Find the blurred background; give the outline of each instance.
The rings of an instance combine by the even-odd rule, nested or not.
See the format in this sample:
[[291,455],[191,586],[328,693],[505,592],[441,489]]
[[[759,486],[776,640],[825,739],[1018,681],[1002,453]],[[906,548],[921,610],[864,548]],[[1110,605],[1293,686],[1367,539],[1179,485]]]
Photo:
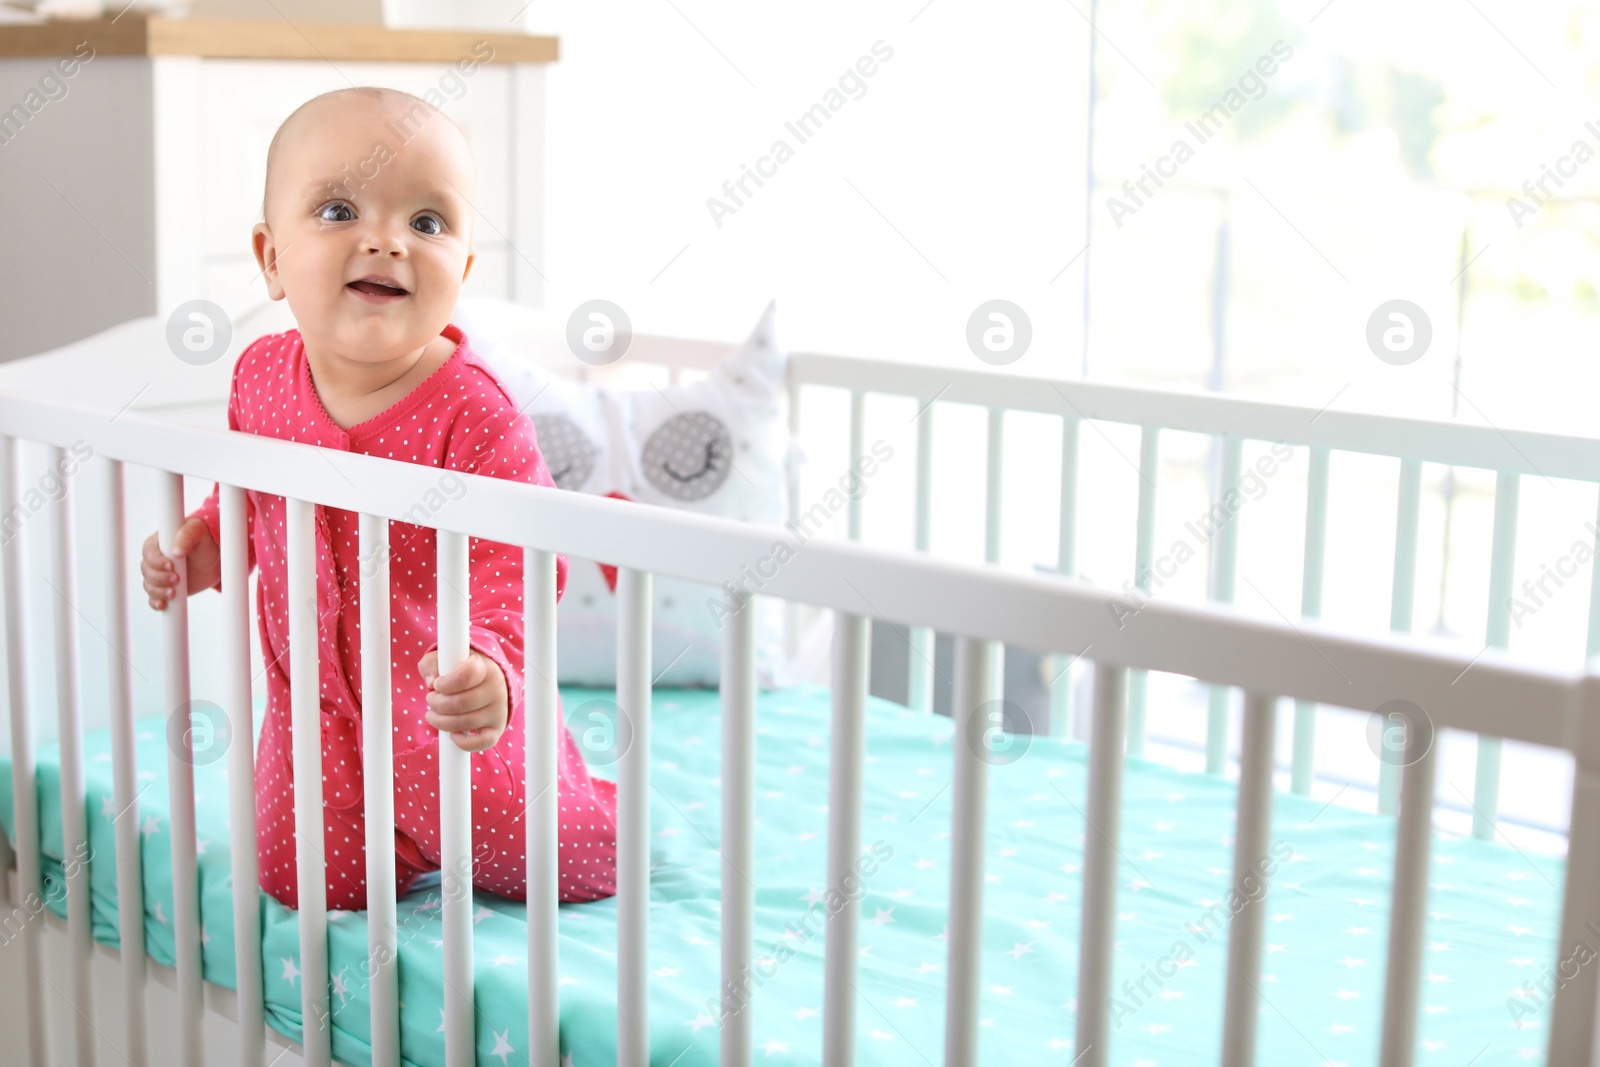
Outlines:
[[[820,3],[784,12],[709,1],[591,6],[538,0],[525,11],[530,28],[561,35],[564,59],[550,70],[548,240],[552,307],[605,295],[654,331],[735,338],[774,295],[785,346],[975,368],[963,331],[973,308],[994,297],[1015,301],[1032,320],[1033,346],[1008,372],[1237,394],[1322,408],[1374,411],[1593,436],[1599,302],[1594,265],[1600,218],[1599,4],[1421,3],[1401,7],[1358,0],[971,4],[952,0],[883,5]],[[1493,474],[1425,465],[1415,628],[1476,648],[1484,642]],[[1397,462],[1336,454],[1324,618],[1377,632],[1388,627]],[[1079,559],[1084,576],[1115,589],[1132,576],[1136,429],[1085,430]],[[1307,460],[1302,449],[1243,516],[1238,602],[1245,611],[1297,613]],[[1053,564],[1058,470],[1058,420],[1009,418],[1004,564]],[[941,411],[934,553],[982,558],[983,412]],[[1514,588],[1593,535],[1594,486],[1525,478]],[[731,214],[707,205],[778,139],[880,40],[894,52],[846,105]],[[1166,546],[1210,503],[1212,450],[1204,439],[1165,434],[1156,545]],[[1513,650],[1570,666],[1582,658],[1590,567],[1512,627]],[[869,436],[902,441],[905,468],[875,483],[865,506],[868,541],[910,544],[911,410],[869,404]],[[1504,816],[1550,830],[1566,825],[1567,761],[1507,746]],[[1151,709],[1152,755],[1195,766],[1204,720],[1192,685],[1154,680]],[[1424,357],[1404,367],[1378,361],[1364,340],[1368,316],[1388,299],[1408,299],[1426,311],[1434,336]],[[1318,736],[1341,774],[1361,784],[1376,776],[1358,716],[1332,716]],[[1447,734],[1439,802],[1465,818],[1475,746]],[[1157,595],[1204,599],[1206,566],[1184,568]],[[843,444],[808,465],[819,487],[846,464]],[[1201,124],[1232,90],[1244,99],[1237,111]],[[845,397],[831,410],[808,410],[808,419],[841,420]]]

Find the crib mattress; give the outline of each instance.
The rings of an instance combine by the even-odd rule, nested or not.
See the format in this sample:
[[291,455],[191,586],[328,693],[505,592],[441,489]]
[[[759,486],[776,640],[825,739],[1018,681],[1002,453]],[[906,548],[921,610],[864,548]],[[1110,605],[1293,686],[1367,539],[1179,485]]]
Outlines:
[[[1230,889],[1234,785],[1131,758],[1125,775],[1110,1063],[1143,1067],[1213,1064],[1219,1059],[1227,935],[1213,907]],[[1258,1061],[1276,1066],[1375,1063],[1380,1021],[1394,820],[1278,793],[1273,818],[1274,854],[1285,858],[1269,891]],[[877,851],[862,881],[857,1018],[859,1063],[916,1065],[942,1062],[951,799],[952,723],[876,699],[869,701],[863,849]],[[1087,759],[1083,745],[1035,737],[1019,759],[990,768],[979,1062],[1067,1063],[1073,1038]],[[1472,839],[1436,837],[1428,910],[1419,1063],[1542,1063],[1550,1010],[1536,987],[1554,960],[1563,862]],[[756,945],[762,979],[750,1002],[759,1063],[820,1063],[825,929],[804,915],[827,892],[826,825],[829,695],[824,687],[803,687],[760,695],[757,736]],[[652,1063],[689,1067],[717,1063],[720,715],[715,691],[657,690],[652,738],[652,890],[649,955]],[[560,908],[561,1045],[572,1067],[615,1063],[616,908],[613,900]],[[521,904],[479,893],[474,924],[478,1064],[501,1066],[527,1057],[525,911]],[[400,901],[400,977],[404,1062],[442,1065],[442,935],[436,874]],[[195,768],[205,979],[235,986],[225,761]],[[138,742],[147,950],[158,962],[173,963],[170,845],[162,723],[142,721]],[[330,913],[334,1057],[349,1065],[370,1063],[365,914]],[[301,1030],[297,914],[263,896],[264,980],[268,1023],[297,1041]],[[57,749],[45,747],[37,757],[46,898],[64,916]],[[100,731],[85,738],[92,856],[113,856],[110,735]],[[117,945],[114,863],[91,862],[94,937]],[[8,760],[0,764],[0,819],[15,832]],[[562,689],[567,714],[604,692]]]

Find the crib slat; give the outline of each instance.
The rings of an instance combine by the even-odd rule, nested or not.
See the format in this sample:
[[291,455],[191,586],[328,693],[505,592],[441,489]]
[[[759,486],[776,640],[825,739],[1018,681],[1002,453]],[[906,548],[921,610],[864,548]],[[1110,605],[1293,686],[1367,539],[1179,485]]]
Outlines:
[[[859,464],[863,456],[864,412],[865,394],[859,390],[852,390],[851,395],[849,441],[849,469],[859,474]],[[864,494],[858,492],[848,497],[848,538],[853,541],[859,541],[861,537],[861,507]]]
[[[176,752],[169,741],[167,758],[173,886],[173,912],[171,919],[174,937],[180,1019],[181,1060],[185,1067],[200,1067],[202,1056],[202,1000],[199,907],[191,736],[188,728],[179,731]],[[174,596],[163,611],[163,653],[167,716],[189,716],[191,702],[188,643],[188,591],[187,560],[178,560],[175,569],[179,580]],[[162,476],[162,506],[160,541],[163,553],[171,556],[175,534],[184,520],[183,475],[166,471]]]
[[[135,733],[132,691],[125,492],[124,470],[122,462],[108,459],[107,512],[109,518],[102,545],[111,587],[107,651],[109,710],[113,771],[113,803],[117,812],[113,825],[116,853],[119,943],[119,958],[124,996],[126,1048],[122,1051],[130,1067],[144,1067],[149,1062],[145,1021],[147,969],[144,930],[144,905],[136,782]],[[259,1067],[258,1063],[243,1061],[241,1067]],[[258,891],[251,882],[252,897]]]
[[[447,1067],[473,1067],[475,1039],[472,919],[474,908],[471,827],[471,774],[470,755],[441,733],[439,750],[442,892],[441,914],[444,944],[445,1047]],[[466,662],[470,648],[470,577],[468,536],[439,529],[437,538],[438,666],[441,676]]]
[[648,572],[619,567],[617,585],[617,704],[632,738],[618,762],[617,787],[618,1067],[647,1067],[649,1059],[648,1001],[648,916],[650,889],[650,782],[649,767],[652,633],[651,620],[652,575]]
[[1087,795],[1077,1003],[1077,1022],[1074,1067],[1105,1067],[1108,1060],[1109,1014],[1116,913],[1116,888],[1123,765],[1123,745],[1126,722],[1126,669],[1110,664],[1096,662],[1093,715]]
[[[802,440],[802,388],[797,371],[799,360],[789,359],[786,372],[787,417],[791,443]],[[796,530],[801,509],[802,482],[798,448],[792,446],[785,459],[787,487],[786,517],[789,528]],[[800,644],[804,604],[786,599],[783,603],[784,631],[784,647],[786,656],[797,656]]]
[[[1591,658],[1600,653],[1600,566],[1591,567],[1591,583],[1586,646],[1586,658]],[[1600,531],[1600,505],[1597,505],[1596,529]],[[1596,536],[1594,547],[1600,552],[1600,535]]]
[[[1399,478],[1391,611],[1391,631],[1399,633],[1410,633],[1413,625],[1417,556],[1418,529],[1421,494],[1421,461],[1402,459]],[[1397,811],[1399,799],[1399,765],[1393,761],[1380,759],[1378,785],[1378,811],[1391,816]]]
[[855,881],[860,845],[865,737],[865,710],[870,659],[870,617],[836,613],[832,654],[832,711],[828,821],[828,889],[846,895],[843,905],[827,925],[823,1022],[823,1064],[827,1067],[850,1067],[854,1062],[856,982],[860,899],[844,888]]
[[223,483],[219,488],[224,669],[230,731],[229,760],[229,814],[233,845],[231,862],[239,1042],[238,1061],[243,1067],[260,1067],[264,1059],[264,1005],[253,750],[254,722],[251,676],[247,501],[244,489]]
[[[931,547],[931,502],[933,482],[933,452],[934,400],[918,398],[919,411],[917,433],[915,520],[915,548],[918,553],[928,553]],[[915,710],[927,712],[933,709],[933,690],[935,639],[932,629],[925,626],[912,626],[909,630],[910,652],[908,659],[908,693],[907,706]]]
[[1475,768],[1473,837],[1483,840],[1493,840],[1496,833],[1502,748],[1502,738],[1479,735]]
[[[756,694],[755,653],[755,606],[748,600],[724,622],[720,692],[722,716],[721,950],[721,989],[742,989],[753,971],[754,907],[755,903],[754,810],[756,744],[754,723]],[[753,1013],[748,1004],[735,1002],[739,1010],[722,1017],[719,1063],[724,1067],[748,1067],[753,1057]]]
[[302,1045],[307,1067],[329,1067],[332,1061],[329,1010],[325,837],[323,813],[323,775],[314,505],[308,501],[286,498],[286,532],[292,736],[299,939],[301,958],[299,963],[303,1028]]
[[[1329,449],[1314,446],[1310,451],[1307,498],[1301,613],[1306,618],[1320,618],[1324,577],[1329,481]],[[1316,704],[1297,700],[1295,707],[1291,786],[1293,793],[1310,795],[1314,773]]]
[[[45,988],[41,938],[44,904],[41,895],[41,864],[35,754],[24,632],[28,601],[23,564],[23,529],[8,527],[2,537],[5,591],[7,689],[13,765],[13,809],[15,813],[18,899],[26,914],[20,933],[23,949],[27,1026],[26,1040],[30,1067],[48,1067],[49,1055],[43,992]],[[0,505],[9,510],[18,500],[20,445],[14,437],[0,435]]]
[[985,719],[995,708],[990,699],[997,684],[999,643],[962,636],[957,638],[953,703],[955,738],[953,754],[951,893],[948,931],[945,1054],[946,1065],[977,1064],[982,920],[983,876],[987,767],[983,752],[966,742],[975,735],[969,724],[974,716]]
[[1276,700],[1250,692],[1245,699],[1240,775],[1234,849],[1232,889],[1250,894],[1252,886],[1260,885],[1262,892],[1230,920],[1222,1063],[1242,1067],[1254,1064],[1266,909],[1266,877],[1263,865],[1269,863]]
[[1407,763],[1402,772],[1401,797],[1395,848],[1395,868],[1391,904],[1380,1058],[1381,1067],[1411,1067],[1415,1056],[1430,854],[1435,772],[1436,740],[1431,730],[1411,724],[1406,730],[1405,759]]
[[[1062,424],[1062,436],[1058,536],[1058,573],[1070,577],[1076,575],[1076,537],[1078,482],[1078,456],[1081,419],[1065,415]],[[1067,665],[1073,661],[1058,654],[1052,657],[1052,677],[1049,734],[1057,738],[1069,738],[1072,734],[1071,720],[1072,708],[1071,700],[1074,668]]]
[[1403,459],[1401,463],[1398,492],[1395,550],[1391,604],[1391,631],[1408,633],[1412,630],[1414,612],[1418,530],[1421,495],[1421,461]]
[[[1136,532],[1135,585],[1148,596],[1151,588],[1151,569],[1154,552],[1154,529],[1156,506],[1156,488],[1159,464],[1159,427],[1147,426],[1141,428],[1141,444],[1139,464],[1140,477]],[[1127,682],[1127,696],[1126,749],[1129,756],[1140,757],[1144,754],[1145,730],[1145,712],[1148,672],[1144,670],[1129,671]]]
[[[1502,471],[1497,474],[1487,625],[1485,642],[1489,647],[1504,648],[1508,646],[1510,625],[1509,603],[1513,578],[1520,475],[1514,472]],[[1479,735],[1474,792],[1473,837],[1483,840],[1494,839],[1499,798],[1501,738]]]
[[1081,420],[1075,417],[1063,417],[1062,433],[1058,536],[1058,572],[1070,576],[1076,574],[1076,545],[1079,451]]
[[1004,460],[1004,408],[992,407],[988,409],[985,489],[985,561],[992,564],[999,563],[1001,551],[1001,521]]
[[1595,1043],[1595,1009],[1599,974],[1592,958],[1577,951],[1579,944],[1593,948],[1595,934],[1594,901],[1600,898],[1600,822],[1593,815],[1600,807],[1600,749],[1595,742],[1593,727],[1600,719],[1600,676],[1590,673],[1581,684],[1577,721],[1586,725],[1576,739],[1561,926],[1554,965],[1558,978],[1552,1010],[1546,1062],[1550,1064],[1593,1064]]
[[389,525],[385,518],[362,512],[358,520],[359,588],[363,763],[368,941],[369,957],[367,972],[369,988],[372,1062],[383,1067],[398,1067],[400,1061],[397,944],[397,903],[395,891],[392,684],[392,661],[390,619]]
[[[1214,541],[1216,554],[1211,577],[1210,600],[1229,605],[1234,601],[1239,530],[1238,513],[1225,505]],[[1212,774],[1223,774],[1226,768],[1229,719],[1229,688],[1214,685],[1209,687],[1206,744],[1206,771]],[[1218,500],[1220,505],[1229,492],[1238,495],[1242,466],[1242,439],[1228,436],[1223,438]],[[1214,511],[1212,521],[1218,521]]]
[[[55,665],[62,815],[62,835],[71,984],[74,1010],[72,1020],[77,1063],[93,1067],[96,1055],[91,969],[93,944],[90,917],[88,846],[77,637],[74,502],[70,479],[62,478],[60,493],[49,508],[51,584],[56,594],[53,604],[53,660]],[[54,446],[49,452],[53,471],[67,471],[67,450]]]
[[[1003,480],[1004,472],[1004,424],[1005,408],[990,407],[987,422],[985,532],[985,561],[990,564],[999,564],[1001,556]],[[986,699],[999,699],[1002,695],[999,688],[1004,666],[996,670],[991,692]],[[998,654],[1003,658],[1003,647]]]
[[559,733],[559,703],[556,662],[556,553],[532,548],[524,550],[524,592],[527,669],[525,673],[526,749],[527,842],[526,847],[529,984],[529,1022],[531,1067],[557,1067],[559,1060],[558,936],[559,875],[558,871],[559,811],[556,744]]

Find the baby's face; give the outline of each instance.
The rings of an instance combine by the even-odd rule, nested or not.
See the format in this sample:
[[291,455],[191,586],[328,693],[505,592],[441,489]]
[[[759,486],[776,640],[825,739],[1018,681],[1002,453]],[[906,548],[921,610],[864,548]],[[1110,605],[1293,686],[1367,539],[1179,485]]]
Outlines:
[[443,115],[395,101],[346,93],[306,108],[282,136],[269,178],[266,221],[254,228],[253,241],[272,299],[287,298],[306,345],[318,352],[370,364],[412,355],[437,337],[447,323],[474,258],[471,248],[475,175],[470,152],[458,129]]

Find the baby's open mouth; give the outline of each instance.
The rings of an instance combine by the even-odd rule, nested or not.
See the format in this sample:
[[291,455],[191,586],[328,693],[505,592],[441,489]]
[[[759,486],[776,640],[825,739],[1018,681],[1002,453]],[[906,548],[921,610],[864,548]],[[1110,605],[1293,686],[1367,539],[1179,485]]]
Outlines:
[[347,287],[369,295],[383,297],[396,297],[408,295],[408,291],[394,283],[392,279],[381,280],[372,278],[365,278],[347,284]]

